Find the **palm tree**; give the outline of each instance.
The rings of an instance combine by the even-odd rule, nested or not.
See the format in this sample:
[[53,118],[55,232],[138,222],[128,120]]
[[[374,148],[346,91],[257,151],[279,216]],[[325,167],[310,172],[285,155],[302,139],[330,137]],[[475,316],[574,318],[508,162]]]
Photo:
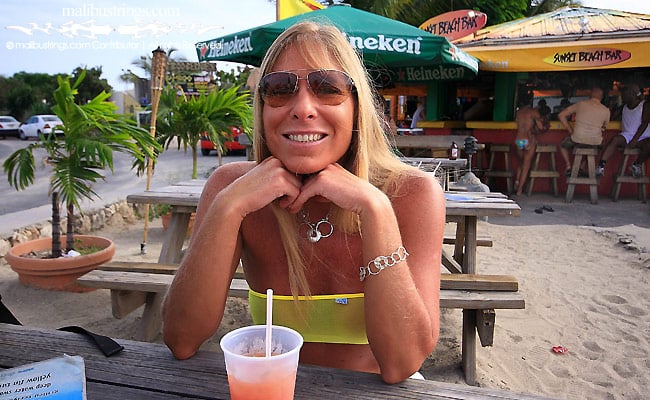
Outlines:
[[[143,55],[136,59],[132,60],[131,65],[132,65],[144,71],[144,77],[141,77],[130,69],[122,70],[124,72],[118,77],[122,82],[129,83],[136,83],[143,79],[149,79],[151,75],[152,59],[152,54]],[[188,60],[180,54],[173,54],[179,50],[175,48],[171,48],[166,51],[168,61],[183,62]]]
[[81,199],[86,198],[92,200],[99,195],[93,190],[92,185],[105,177],[102,172],[107,168],[113,171],[113,151],[121,152],[133,156],[133,166],[140,172],[144,171],[146,157],[154,157],[160,146],[146,130],[137,127],[133,121],[124,116],[116,114],[117,106],[108,100],[111,95],[103,91],[85,104],[77,104],[78,88],[86,75],[84,70],[72,86],[70,76],[58,77],[58,87],[54,92],[54,111],[64,124],[55,127],[50,135],[22,149],[17,150],[4,161],[3,168],[7,174],[10,185],[18,190],[24,189],[33,183],[36,165],[33,153],[34,149],[44,149],[47,154],[47,162],[53,167],[50,179],[50,193],[53,197],[53,235],[52,256],[57,257],[61,255],[60,243],[56,234],[59,230],[58,206],[59,200],[67,206],[67,251],[74,249],[74,234],[73,224],[75,207],[79,208]]
[[235,86],[225,89],[211,90],[206,93],[201,93],[197,96],[187,96],[179,89],[168,85],[162,92],[157,116],[156,133],[159,141],[167,148],[176,140],[178,147],[182,145],[185,150],[189,147],[192,152],[193,165],[192,174],[193,179],[198,178],[198,145],[202,135],[208,136],[217,150],[219,157],[219,165],[221,165],[221,154],[225,151],[224,142],[231,139],[230,126],[240,126],[249,136],[252,124],[252,112],[250,104],[250,94],[246,91],[241,91],[239,86]]

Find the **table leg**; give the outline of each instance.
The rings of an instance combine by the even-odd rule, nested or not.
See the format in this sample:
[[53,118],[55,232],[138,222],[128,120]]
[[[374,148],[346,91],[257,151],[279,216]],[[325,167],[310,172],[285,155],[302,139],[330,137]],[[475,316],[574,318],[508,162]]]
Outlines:
[[165,293],[148,293],[141,321],[136,334],[136,340],[149,342],[154,340],[161,331],[162,322],[161,307]]
[[171,217],[170,224],[165,237],[158,262],[162,264],[178,264],[181,259],[182,247],[185,241],[187,229],[188,228],[191,214],[188,212],[178,212],[174,210]]
[[477,240],[477,224],[478,218],[475,216],[465,216],[465,228],[464,253],[462,265],[463,265],[463,273],[470,274],[477,274],[476,262]]
[[[470,385],[475,385],[476,379],[476,330],[477,310],[469,309],[463,309],[463,316],[462,341],[462,361],[466,383]],[[464,219],[464,249],[462,266],[464,274],[476,274],[476,256],[477,224],[478,218],[475,216],[466,216]]]
[[462,362],[466,384],[475,385],[476,377],[476,310],[468,309],[463,309],[463,316],[462,339]]
[[465,230],[465,219],[466,218],[462,217],[456,221],[456,239],[454,247],[454,252],[453,257],[456,262],[461,265],[464,265],[464,258],[466,237]]

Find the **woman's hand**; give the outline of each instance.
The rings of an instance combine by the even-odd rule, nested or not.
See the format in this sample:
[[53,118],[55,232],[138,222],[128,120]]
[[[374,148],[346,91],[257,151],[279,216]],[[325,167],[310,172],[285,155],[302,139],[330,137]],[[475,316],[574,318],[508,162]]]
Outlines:
[[233,206],[238,210],[242,219],[247,215],[264,207],[280,198],[280,206],[284,207],[294,202],[300,193],[302,185],[301,177],[288,171],[276,157],[269,157],[227,186],[219,195],[219,202]]
[[316,174],[309,177],[303,182],[297,197],[291,201],[288,197],[286,201],[279,204],[292,213],[297,213],[309,199],[318,196],[325,198],[343,209],[362,215],[366,204],[369,199],[385,198],[385,194],[368,182],[361,179],[354,175],[338,164],[331,164]]

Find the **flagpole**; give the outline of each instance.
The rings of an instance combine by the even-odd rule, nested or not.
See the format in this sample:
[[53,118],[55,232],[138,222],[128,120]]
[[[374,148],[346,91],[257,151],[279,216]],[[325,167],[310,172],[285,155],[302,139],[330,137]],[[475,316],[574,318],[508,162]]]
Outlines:
[[280,1],[282,0],[276,0],[276,21],[279,21],[280,19],[280,9],[279,11],[280,5]]
[[[156,116],[159,102],[165,78],[165,70],[167,59],[165,51],[160,46],[152,52],[151,79],[151,112],[150,135],[155,138],[156,126]],[[141,246],[141,254],[146,254],[146,247],[148,228],[150,204],[145,203],[145,213],[143,239]],[[153,160],[150,156],[147,161],[147,172],[146,191],[150,190],[153,168]]]

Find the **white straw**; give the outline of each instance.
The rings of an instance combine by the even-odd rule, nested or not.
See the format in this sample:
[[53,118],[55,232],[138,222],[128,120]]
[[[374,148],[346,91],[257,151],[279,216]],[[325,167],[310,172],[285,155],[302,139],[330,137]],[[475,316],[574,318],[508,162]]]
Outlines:
[[272,313],[273,295],[273,291],[270,287],[267,291],[266,312],[266,357],[271,357],[272,325]]

